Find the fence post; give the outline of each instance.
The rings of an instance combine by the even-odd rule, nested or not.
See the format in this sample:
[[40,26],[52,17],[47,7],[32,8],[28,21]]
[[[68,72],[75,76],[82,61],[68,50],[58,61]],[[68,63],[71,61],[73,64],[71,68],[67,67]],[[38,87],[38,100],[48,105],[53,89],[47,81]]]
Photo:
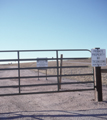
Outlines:
[[19,86],[19,95],[20,93],[20,62],[19,58],[20,60],[19,51],[17,51],[18,59],[18,74]]
[[[61,83],[62,79],[62,75],[61,77],[62,73],[62,62],[63,54],[61,54],[61,55],[60,59],[61,57],[60,62],[60,73],[59,84],[60,82]],[[60,84],[59,88],[60,90],[61,88],[61,84]]]
[[46,80],[48,80],[47,77],[47,67],[46,70]]
[[[95,84],[95,100],[98,101],[102,101],[103,100],[102,91],[102,86],[101,73],[101,67],[94,67],[94,76],[95,80],[94,78],[95,82],[94,80]],[[100,48],[95,48],[98,49]]]
[[60,88],[58,87],[60,87],[59,82],[59,67],[58,54],[58,50],[56,50],[56,54],[57,62],[57,76],[58,88],[58,92]]
[[95,97],[96,101],[102,101],[103,100],[102,97],[102,87],[101,74],[101,67],[96,67],[94,68],[95,78]]
[[39,68],[38,70],[38,81],[39,79]]

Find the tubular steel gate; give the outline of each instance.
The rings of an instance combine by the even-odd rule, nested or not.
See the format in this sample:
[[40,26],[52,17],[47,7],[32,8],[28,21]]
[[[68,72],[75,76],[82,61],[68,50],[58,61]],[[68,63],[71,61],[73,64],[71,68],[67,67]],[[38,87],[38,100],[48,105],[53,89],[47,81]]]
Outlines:
[[[88,59],[90,58],[60,58],[58,54],[62,51],[64,52],[71,51],[81,51],[79,52],[85,51],[90,52],[90,50],[86,49],[61,49],[59,50],[18,50],[4,51],[0,51],[0,53],[15,53],[17,54],[17,58],[15,59],[0,59],[0,62],[2,63],[6,62],[6,63],[11,61],[13,62],[17,62],[17,64],[14,63],[13,65],[13,63],[8,67],[6,67],[10,65],[5,66],[7,65],[6,64],[0,64],[0,73],[6,73],[7,77],[3,76],[0,76],[0,96],[4,96],[19,95],[36,94],[50,93],[65,92],[79,91],[83,91],[94,90],[94,73],[88,73],[90,72],[83,74],[63,74],[63,75],[59,73],[59,69],[63,69],[68,68],[68,69],[73,68],[78,68],[85,69],[83,68],[88,68],[91,66],[82,65],[84,66],[59,66],[59,61],[62,59],[63,61],[70,60],[81,60]],[[55,58],[44,58],[45,61],[45,59],[47,60],[54,61],[56,64],[56,66],[40,67],[21,67],[22,62],[31,61],[35,62],[35,65],[38,59],[37,56],[34,58],[24,59],[20,58],[20,53],[29,52],[51,52],[55,52],[56,56]],[[31,75],[25,76],[21,75],[21,71],[24,70],[37,70],[39,69],[55,69],[57,73],[56,75],[46,75],[43,74],[39,76],[37,75],[39,74],[31,76],[33,75]],[[59,80],[60,77],[66,77],[68,76],[91,76],[93,77],[93,81],[77,82],[73,81],[69,82],[62,82],[62,84]],[[74,89],[66,90],[60,89],[60,85],[80,84],[88,84],[92,83],[93,84],[92,88],[86,89]],[[39,92],[37,88],[37,91],[30,92],[29,93],[31,87],[36,87],[34,88],[43,87],[48,88],[48,86],[57,86],[57,88],[56,90],[52,90],[44,91],[46,90],[40,91]],[[57,82],[49,83],[39,83],[41,82],[37,80],[37,82],[35,79],[39,77],[40,78],[48,77],[46,78],[57,78]],[[33,84],[32,82],[29,84],[22,84],[23,82],[21,81],[26,81],[27,79],[31,79],[35,80],[35,82]],[[8,74],[9,71],[16,71],[17,73],[17,75],[15,76],[9,77]],[[22,92],[21,89],[25,87],[25,92]],[[11,89],[12,89],[11,93],[8,93],[10,88]],[[4,92],[2,94],[2,88]],[[29,91],[26,89],[27,88],[29,88]],[[9,82],[9,83],[7,82],[8,80]],[[47,82],[46,80],[45,82]],[[17,68],[16,66],[17,65]],[[14,72],[13,73],[14,75]]]

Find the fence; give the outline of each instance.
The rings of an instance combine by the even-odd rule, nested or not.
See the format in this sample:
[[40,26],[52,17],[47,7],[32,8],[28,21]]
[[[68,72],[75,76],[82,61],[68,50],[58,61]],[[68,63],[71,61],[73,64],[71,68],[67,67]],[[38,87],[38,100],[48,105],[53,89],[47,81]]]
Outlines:
[[[0,59],[0,62],[18,61],[17,62],[18,67],[16,68],[0,68],[0,71],[8,71],[12,70],[17,71],[18,75],[19,76],[13,77],[0,77],[0,80],[7,80],[16,79],[18,80],[18,84],[16,85],[7,85],[0,86],[0,89],[4,88],[18,88],[18,91],[14,93],[6,94],[0,94],[0,96],[4,96],[19,95],[35,94],[52,93],[67,92],[82,91],[95,90],[96,86],[95,82],[94,81],[95,78],[94,69],[92,73],[80,74],[68,74],[62,75],[62,69],[67,68],[80,68],[85,69],[83,68],[87,68],[91,67],[86,65],[80,66],[62,66],[62,61],[67,60],[79,60],[90,59],[86,57],[74,58],[67,58],[59,57],[59,52],[70,51],[81,51],[81,52],[85,51],[90,52],[90,50],[86,49],[61,49],[59,50],[18,50],[4,51],[0,51],[0,53],[8,53],[12,52],[13,53],[17,53],[17,58],[15,59]],[[56,62],[56,66],[40,67],[42,68],[36,67],[26,67],[24,68],[20,67],[21,62],[30,61],[36,61],[39,59],[37,58],[28,58],[24,59],[20,58],[20,53],[24,52],[51,52],[51,51],[56,53],[56,57],[54,58],[44,58],[44,60],[50,60]],[[21,70],[28,70],[26,69],[30,70],[35,69],[39,70],[40,69],[55,69],[57,70],[57,74],[55,75],[45,75],[29,76],[21,76],[20,73]],[[53,77],[57,78],[57,82],[56,83],[42,84],[36,84],[22,85],[21,82],[22,79],[35,78],[45,78],[43,77],[50,78],[48,77]],[[37,86],[57,86],[57,90],[53,91],[49,91],[31,92],[21,92],[21,88],[24,87],[35,87]],[[68,76],[91,76],[93,77],[93,81],[77,82],[66,82],[62,83],[61,81],[61,77],[66,77]],[[93,84],[93,87],[88,89],[82,89],[66,90],[61,90],[61,85],[74,84],[86,84],[91,83]],[[59,61],[61,61],[61,63],[59,66]],[[98,100],[100,101],[103,99]],[[60,68],[60,73],[59,71]]]

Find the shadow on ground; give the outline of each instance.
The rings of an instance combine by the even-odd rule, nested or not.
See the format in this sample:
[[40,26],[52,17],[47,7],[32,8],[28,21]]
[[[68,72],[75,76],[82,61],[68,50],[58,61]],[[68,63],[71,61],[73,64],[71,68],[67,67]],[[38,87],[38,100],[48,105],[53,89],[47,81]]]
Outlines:
[[99,120],[99,119],[103,120],[101,119],[107,120],[107,109],[105,108],[102,109],[97,109],[85,110],[69,111],[55,110],[51,110],[35,111],[18,111],[14,112],[2,113],[0,115],[0,120],[1,120],[5,119],[4,120],[8,119],[12,120],[13,119],[26,119],[24,120],[29,119],[43,120],[47,119],[45,120],[49,119],[49,120],[53,118],[58,119],[62,118],[60,119],[63,120],[73,118],[73,119],[76,118],[81,118],[85,119],[91,117],[97,120],[97,119]]

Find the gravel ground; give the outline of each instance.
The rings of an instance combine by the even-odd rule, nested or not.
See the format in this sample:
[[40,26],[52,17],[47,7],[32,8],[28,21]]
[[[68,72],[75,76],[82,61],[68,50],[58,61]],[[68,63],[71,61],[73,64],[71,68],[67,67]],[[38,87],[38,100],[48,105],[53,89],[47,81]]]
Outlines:
[[[94,91],[76,92],[57,93],[47,94],[38,94],[28,95],[10,96],[6,96],[0,97],[0,119],[3,120],[9,119],[12,120],[12,119],[19,120],[104,120],[102,119],[107,120],[107,90],[106,86],[103,86],[103,102],[98,102],[94,101]],[[36,79],[23,79],[21,80],[21,84],[34,84],[49,83],[53,83],[57,82],[56,78],[48,78],[48,80],[44,79],[46,78],[41,78],[39,81],[38,78],[34,78]],[[39,87],[25,88],[21,88],[21,92],[27,92],[42,91],[57,90],[57,86],[48,86],[46,87]],[[63,91],[64,90],[68,89],[85,88],[89,88],[93,86],[91,84],[87,84],[85,85],[68,85],[62,86]],[[0,80],[0,84],[1,86],[6,85],[16,85],[18,84],[18,80],[12,79],[14,80]],[[8,76],[17,76],[17,71],[0,71],[0,75],[1,77]],[[18,89],[13,88],[3,89],[5,88],[0,88],[0,94],[9,93],[18,93]],[[24,70],[22,72],[21,70],[21,75],[25,76],[28,75],[37,75],[36,71]],[[66,79],[64,77],[63,81],[70,81],[72,80]]]

